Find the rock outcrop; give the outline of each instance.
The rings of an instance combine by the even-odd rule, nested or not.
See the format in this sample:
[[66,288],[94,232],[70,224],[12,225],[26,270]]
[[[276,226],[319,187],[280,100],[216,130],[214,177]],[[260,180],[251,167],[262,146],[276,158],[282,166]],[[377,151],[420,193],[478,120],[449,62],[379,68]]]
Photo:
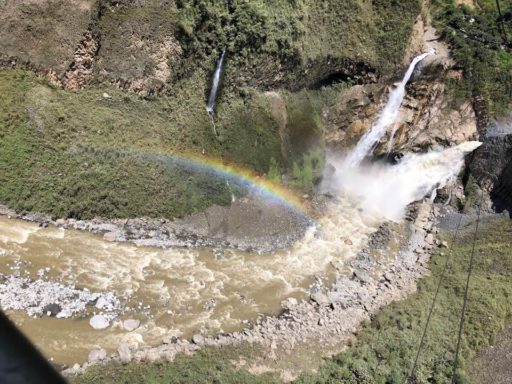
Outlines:
[[[430,24],[429,17],[425,22],[420,15],[415,24],[403,65],[406,67],[415,56],[422,52],[434,52],[419,63],[406,90],[406,94],[395,125],[388,128],[388,132],[374,152],[378,154],[384,154],[390,150],[394,152],[409,151],[425,151],[440,145],[445,146],[454,145],[477,138],[477,118],[471,100],[464,100],[455,105],[449,99],[447,95],[446,82],[459,80],[463,75],[450,57],[448,47],[439,40],[435,30]],[[387,99],[391,85],[380,84],[356,85],[339,96],[333,107],[326,111],[324,115],[326,122],[326,140],[331,146],[344,148],[352,146],[371,125],[375,122]],[[394,131],[392,146],[388,147],[388,143]]]
[[498,212],[505,210],[512,213],[512,134],[489,137],[483,139],[484,144],[476,151],[469,165],[470,172],[475,178],[480,186],[489,192],[495,208]]

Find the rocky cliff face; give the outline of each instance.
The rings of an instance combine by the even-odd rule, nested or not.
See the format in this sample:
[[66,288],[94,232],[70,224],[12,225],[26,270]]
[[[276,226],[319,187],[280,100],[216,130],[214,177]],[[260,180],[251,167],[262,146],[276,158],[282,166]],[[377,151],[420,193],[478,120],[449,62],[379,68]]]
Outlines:
[[[417,19],[406,54],[405,67],[418,54],[435,48],[435,55],[427,57],[418,65],[408,86],[406,95],[395,126],[388,128],[388,132],[376,150],[376,154],[385,154],[388,149],[387,145],[392,131],[396,130],[391,149],[393,152],[410,151],[424,151],[440,145],[444,146],[457,144],[477,138],[477,121],[471,100],[464,99],[454,102],[449,99],[447,89],[447,81],[459,81],[463,75],[450,58],[448,47],[439,41],[434,29],[420,17]],[[326,141],[333,146],[342,148],[353,145],[358,139],[376,120],[377,115],[383,108],[392,85],[379,83],[353,87],[339,97],[333,107],[326,111],[327,130]]]
[[490,194],[495,209],[500,212],[504,210],[512,213],[512,135],[508,134],[489,137],[483,137],[483,144],[475,153],[469,165],[470,172],[481,186],[485,188]]
[[[0,61],[4,67],[27,67],[50,77],[55,84],[72,89],[82,88],[92,82],[109,82],[143,96],[154,95],[166,87],[170,90],[176,82],[191,76],[198,68],[210,70],[220,51],[225,47],[233,67],[228,69],[231,86],[268,88],[283,87],[293,89],[316,86],[349,78],[362,78],[376,71],[382,73],[400,64],[407,35],[419,10],[419,0],[408,0],[399,4],[390,4],[385,1],[374,1],[372,5],[344,0],[334,0],[321,5],[313,1],[304,1],[270,5],[262,1],[247,3],[197,0],[190,2],[167,0],[83,0],[61,1],[6,0],[0,3]],[[382,29],[382,25],[394,22],[393,27]],[[404,36],[403,40],[397,41],[396,36]]]

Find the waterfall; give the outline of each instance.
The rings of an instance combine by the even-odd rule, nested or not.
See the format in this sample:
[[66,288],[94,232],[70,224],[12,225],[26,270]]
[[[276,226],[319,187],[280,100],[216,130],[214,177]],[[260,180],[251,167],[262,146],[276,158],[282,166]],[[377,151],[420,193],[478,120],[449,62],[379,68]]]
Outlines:
[[338,197],[350,196],[355,199],[361,208],[368,213],[389,220],[397,221],[402,218],[408,204],[426,197],[435,198],[436,190],[443,187],[458,175],[464,164],[464,156],[480,146],[481,142],[466,142],[459,145],[441,150],[437,150],[422,154],[407,153],[397,165],[381,163],[361,164],[355,167],[346,164],[343,157],[332,153],[328,154],[327,163],[331,165],[329,175],[325,175],[321,188],[325,192]]
[[390,152],[391,154],[394,138],[398,129],[399,125],[395,122],[387,144],[387,155],[389,156]]
[[224,49],[217,63],[216,68],[214,74],[212,78],[212,84],[210,93],[206,109],[209,115],[213,117],[215,104],[219,87],[220,79],[222,71],[223,64],[225,56],[226,50]]
[[417,64],[433,52],[428,52],[414,58],[407,71],[402,81],[390,92],[388,101],[380,115],[378,120],[362,137],[352,152],[348,156],[346,161],[349,166],[358,166],[364,158],[371,153],[380,140],[385,135],[387,129],[390,125],[394,124],[397,118],[399,110],[405,96],[405,87],[410,79]]

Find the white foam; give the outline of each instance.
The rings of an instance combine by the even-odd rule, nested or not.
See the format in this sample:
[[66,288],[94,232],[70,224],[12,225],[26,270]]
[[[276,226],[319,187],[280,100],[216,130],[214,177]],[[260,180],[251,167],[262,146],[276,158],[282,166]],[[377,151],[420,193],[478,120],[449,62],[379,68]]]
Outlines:
[[457,176],[464,164],[464,156],[482,144],[479,142],[468,142],[439,151],[434,151],[424,154],[406,154],[397,165],[377,163],[369,165],[360,165],[355,167],[342,157],[330,154],[328,162],[336,168],[336,172],[331,176],[324,178],[323,189],[341,196],[350,196],[356,198],[361,209],[365,210],[377,218],[398,221],[403,217],[406,206],[411,203],[431,195],[433,191],[444,186],[453,178]]

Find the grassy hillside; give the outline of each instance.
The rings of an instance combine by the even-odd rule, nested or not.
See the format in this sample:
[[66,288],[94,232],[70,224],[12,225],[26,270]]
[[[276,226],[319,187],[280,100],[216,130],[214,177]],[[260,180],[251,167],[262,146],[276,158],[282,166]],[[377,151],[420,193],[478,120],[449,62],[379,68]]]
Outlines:
[[[363,325],[355,343],[344,352],[325,362],[316,373],[304,374],[294,382],[303,384],[352,383],[370,384],[405,383],[413,363],[439,277],[444,270],[446,257],[450,254],[451,260],[443,281],[424,347],[421,352],[418,367],[413,379],[413,383],[449,383],[457,336],[460,315],[474,228],[474,224],[464,228],[455,246],[450,249],[439,249],[430,261],[432,275],[419,281],[418,292],[406,299],[386,307],[375,316],[372,321]],[[460,368],[457,372],[457,383],[469,383],[468,371],[477,352],[493,344],[497,335],[512,315],[512,288],[510,281],[512,274],[512,221],[502,218],[484,222],[478,236],[462,343]],[[172,363],[164,363],[122,366],[93,367],[83,375],[73,379],[72,383],[143,383],[147,377],[151,383],[267,383],[280,382],[276,375],[254,376],[232,364],[243,356],[249,361],[260,356],[258,351],[244,347],[236,349],[230,347],[205,351],[190,357],[181,357]]]
[[[255,94],[247,97],[247,106],[235,101],[227,108],[227,116],[219,122],[219,139],[214,138],[210,122],[200,103],[194,103],[194,89],[179,89],[174,98],[162,98],[152,101],[145,101],[111,87],[91,88],[77,93],[58,90],[27,71],[0,71],[0,202],[21,210],[33,210],[49,213],[57,217],[68,216],[87,219],[96,215],[111,217],[160,216],[170,217],[179,216],[207,207],[213,203],[229,203],[231,194],[223,180],[191,172],[154,156],[155,154],[194,153],[201,157],[203,149],[208,156],[225,158],[263,172],[267,172],[271,156],[280,160],[280,143],[276,132],[277,128],[265,106],[265,99]],[[234,126],[246,128],[235,133]],[[112,99],[101,96],[106,91]]]
[[433,9],[436,24],[442,36],[451,46],[453,58],[464,71],[464,77],[461,81],[452,80],[449,84],[449,89],[453,98],[460,99],[471,97],[482,97],[485,103],[490,117],[502,115],[508,111],[512,102],[512,0],[500,0],[501,16],[498,10],[495,0],[481,0],[475,1],[476,7],[464,6],[456,6],[452,0],[434,0]]

